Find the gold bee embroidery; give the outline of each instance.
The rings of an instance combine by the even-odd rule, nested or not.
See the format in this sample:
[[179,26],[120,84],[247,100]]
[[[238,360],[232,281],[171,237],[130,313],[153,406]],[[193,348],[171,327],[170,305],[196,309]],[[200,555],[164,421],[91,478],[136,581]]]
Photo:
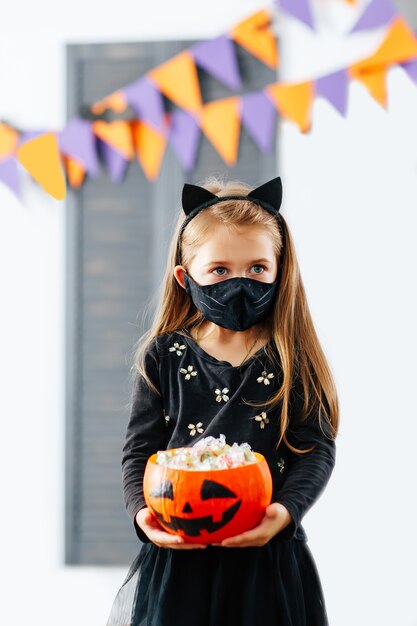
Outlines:
[[278,468],[279,466],[280,473],[283,473],[285,468],[285,462],[284,458],[281,457],[279,461],[277,463]]
[[198,424],[191,424],[193,423],[188,424],[188,428],[190,429],[190,435],[193,436],[198,432],[199,433],[203,433],[204,431],[203,423],[201,422],[196,423]]
[[216,400],[217,402],[221,402],[223,399],[226,403],[227,399],[228,401],[230,396],[226,395],[229,391],[229,389],[228,388],[224,388],[221,390],[218,388],[216,388],[215,391],[216,396]]
[[267,372],[266,371],[262,371],[261,377],[260,375],[257,379],[258,384],[263,382],[265,385],[269,385],[270,383],[270,379],[274,378],[274,374],[272,373],[267,374]]
[[177,352],[175,353],[179,356],[182,356],[183,352],[186,348],[187,347],[183,344],[180,345],[178,342],[176,342],[172,345],[174,346],[169,347],[169,351],[172,352]]
[[180,368],[180,372],[185,375],[185,380],[189,380],[193,375],[193,377],[197,375],[197,371],[195,370],[194,369],[192,365],[189,365],[186,369],[184,368]]
[[251,419],[255,419],[255,421],[259,422],[260,428],[263,429],[265,428],[265,424],[267,424],[269,423],[269,419],[265,411],[264,411],[259,415],[257,415],[251,418]]

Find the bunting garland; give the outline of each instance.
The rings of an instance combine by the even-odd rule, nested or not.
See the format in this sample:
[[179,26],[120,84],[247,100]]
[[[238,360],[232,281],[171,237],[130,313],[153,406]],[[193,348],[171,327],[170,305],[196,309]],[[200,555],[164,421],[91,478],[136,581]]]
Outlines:
[[278,52],[276,40],[274,34],[270,29],[272,18],[271,14],[265,10],[262,10],[257,12],[231,29],[230,34],[234,41],[240,45],[253,55],[272,69],[276,68],[278,64]]
[[297,19],[314,31],[315,28],[312,11],[309,0],[276,0],[277,7],[282,11],[293,17]]
[[86,120],[78,118],[72,118],[59,135],[59,144],[61,153],[68,158],[68,162],[71,163],[71,168],[83,168],[83,164],[85,170],[91,178],[96,178],[99,174],[99,163],[95,146],[94,137],[91,131],[91,123]]
[[200,137],[200,132],[199,127],[194,117],[187,112],[180,109],[173,112],[170,120],[168,140],[185,171],[191,171],[194,167],[196,160]]
[[203,107],[201,119],[201,128],[209,140],[217,150],[227,164],[232,165],[236,162],[238,148],[240,128],[240,119],[239,108],[240,98],[236,96],[208,103]]
[[142,120],[138,120],[132,123],[132,131],[137,158],[143,169],[147,177],[151,180],[155,180],[159,171],[166,145],[166,138],[165,133],[157,130]]
[[405,70],[413,82],[417,84],[417,60],[406,62],[400,64]]
[[[243,88],[234,46],[242,46],[264,64],[275,69],[279,62],[276,40],[272,30],[273,16],[265,10],[258,11],[232,28],[227,34],[196,44],[173,57],[133,82],[90,106],[91,113],[104,119],[84,119],[79,116],[72,118],[60,132],[40,131],[20,132],[4,122],[0,124],[0,182],[8,186],[15,195],[20,195],[20,179],[19,164],[50,194],[59,200],[65,197],[65,178],[74,190],[80,188],[87,175],[93,178],[99,176],[101,161],[113,182],[122,182],[129,163],[135,159],[149,180],[157,179],[168,143],[185,171],[192,171],[196,163],[201,137],[205,136],[227,165],[234,165],[238,159],[241,125],[260,150],[265,153],[271,150],[275,139],[275,125],[279,116],[295,124],[303,134],[311,130],[314,98],[322,97],[344,118],[347,113],[349,80],[359,81],[375,101],[386,109],[387,103],[386,75],[390,66],[399,65],[417,86],[417,39],[403,18],[397,14],[391,0],[371,0],[351,30],[353,32],[386,26],[385,37],[373,54],[336,71],[298,83],[273,82],[256,91],[203,103],[197,69],[201,68],[233,92]],[[276,0],[281,10],[289,12],[310,27],[314,27],[309,0]],[[133,114],[133,119],[106,119],[105,113],[124,114],[129,107]],[[174,109],[167,113],[164,108],[164,96],[173,103]],[[354,0],[343,0],[355,6]]]
[[242,103],[241,114],[241,123],[261,151],[265,153],[270,151],[275,137],[274,129],[276,114],[275,106],[267,94],[262,91],[258,92],[244,94],[241,99]]
[[149,77],[154,80],[156,84],[162,93],[178,106],[187,110],[194,112],[198,112],[202,106],[202,100],[196,67],[192,56],[187,50],[182,52],[150,72]]
[[283,116],[297,124],[301,132],[305,132],[309,130],[311,125],[311,120],[310,116],[314,92],[314,84],[312,80],[305,82],[293,84],[276,83],[266,88],[275,103],[277,108]]
[[205,70],[231,90],[236,90],[240,89],[242,85],[236,55],[235,47],[230,39],[225,36],[221,36],[215,39],[202,42],[193,46],[191,50],[194,60],[198,66]]
[[138,118],[153,126],[158,130],[162,130],[164,114],[163,98],[161,93],[154,82],[150,77],[145,76],[124,88],[123,93],[127,104],[133,108]]
[[60,163],[58,142],[54,133],[48,133],[24,143],[17,148],[17,156],[19,161],[31,175],[50,195],[59,200],[65,198],[65,181],[62,169]]
[[352,33],[363,30],[368,30],[382,27],[387,25],[391,20],[397,16],[397,12],[395,7],[390,0],[372,0],[366,8],[350,32]]
[[317,97],[321,96],[325,99],[344,117],[346,117],[348,96],[348,75],[347,70],[343,69],[318,78],[315,84],[315,93]]

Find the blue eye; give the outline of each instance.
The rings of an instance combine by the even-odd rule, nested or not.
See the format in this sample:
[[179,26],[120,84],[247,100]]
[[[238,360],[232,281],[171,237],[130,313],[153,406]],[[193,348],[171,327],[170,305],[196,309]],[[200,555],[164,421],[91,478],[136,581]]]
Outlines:
[[[218,266],[212,270],[212,274],[213,273],[218,276],[225,276],[228,271],[224,266]],[[253,264],[255,265],[251,266],[251,270],[253,270],[253,268],[259,268],[262,270],[260,271],[255,271],[252,273],[259,274],[260,274],[264,272],[266,268],[263,265],[259,264]],[[221,271],[220,273],[216,273],[220,270]]]
[[[213,270],[213,273],[217,272],[216,271],[216,270],[221,269],[227,269],[221,266],[218,267]],[[215,275],[224,276],[223,272],[222,274],[217,274]]]

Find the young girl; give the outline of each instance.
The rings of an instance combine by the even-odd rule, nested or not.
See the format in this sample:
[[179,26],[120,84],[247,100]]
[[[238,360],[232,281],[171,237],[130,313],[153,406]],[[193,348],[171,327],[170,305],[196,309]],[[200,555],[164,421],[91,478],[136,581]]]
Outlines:
[[[208,179],[203,186],[184,184],[182,208],[170,248],[160,305],[155,321],[137,350],[131,412],[123,449],[122,470],[125,504],[138,537],[144,543],[114,601],[107,626],[327,626],[328,620],[319,576],[301,520],[323,491],[335,465],[335,443],[339,421],[339,404],[333,378],[313,326],[290,232],[279,210],[282,198],[281,178],[276,178],[252,190],[242,182]],[[246,442],[266,457],[273,479],[273,497],[259,526],[219,543],[190,544],[164,530],[146,505],[143,494],[143,476],[147,458],[158,450],[191,445],[203,438],[224,434],[228,444]]]

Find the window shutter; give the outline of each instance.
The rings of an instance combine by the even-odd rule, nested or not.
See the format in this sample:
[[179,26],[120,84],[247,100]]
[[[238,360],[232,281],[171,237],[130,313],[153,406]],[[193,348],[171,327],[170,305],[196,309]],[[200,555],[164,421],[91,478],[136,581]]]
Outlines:
[[[203,135],[196,170],[186,175],[168,145],[160,173],[156,182],[148,182],[136,159],[129,164],[123,184],[112,184],[103,165],[101,176],[95,180],[87,178],[79,191],[69,190],[67,198],[66,247],[67,274],[66,301],[67,366],[66,371],[66,524],[65,561],[69,564],[102,565],[128,565],[141,548],[124,507],[121,482],[121,454],[129,410],[131,387],[129,371],[132,364],[134,344],[150,323],[165,269],[166,253],[180,203],[183,182],[195,182],[212,173],[219,173],[257,185],[277,175],[276,151],[263,156],[242,128],[238,162],[235,167],[228,167]],[[189,40],[115,44],[67,45],[68,89],[68,118],[79,114],[82,105],[94,102],[143,75],[147,71],[194,43]],[[259,89],[275,79],[275,73],[237,46],[239,63],[245,92]],[[203,101],[229,96],[231,92],[200,70]]]
[[395,0],[394,4],[397,9],[399,14],[406,20],[408,24],[413,30],[415,33],[417,30],[417,7],[416,3],[412,0]]

